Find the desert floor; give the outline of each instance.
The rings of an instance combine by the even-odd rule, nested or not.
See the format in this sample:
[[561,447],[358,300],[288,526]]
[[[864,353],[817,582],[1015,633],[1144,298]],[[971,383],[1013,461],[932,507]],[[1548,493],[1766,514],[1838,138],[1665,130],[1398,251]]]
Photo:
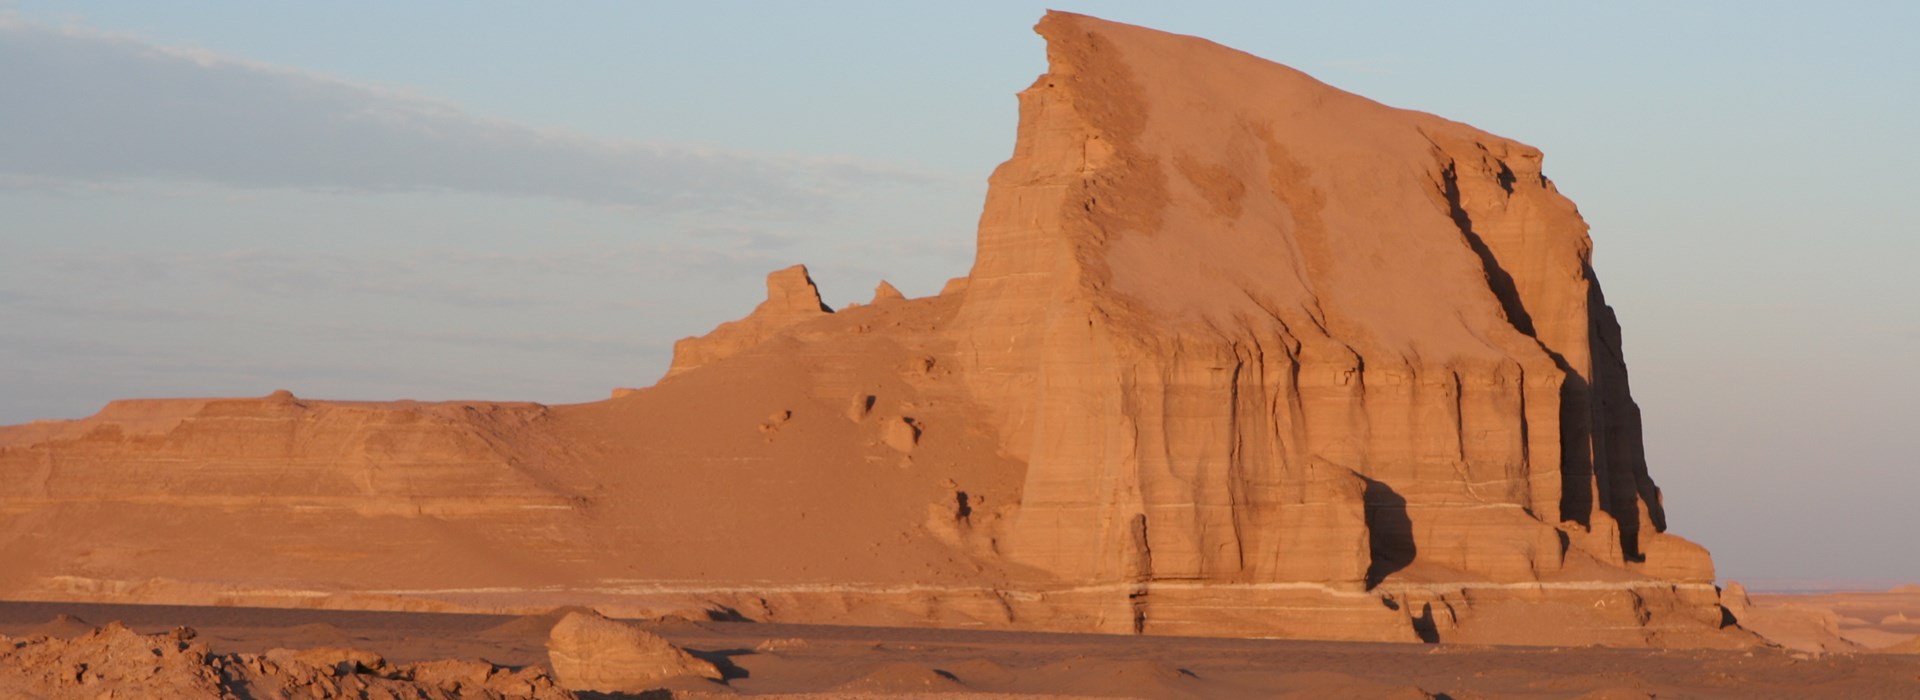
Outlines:
[[[896,697],[935,693],[944,698],[1021,696],[1177,698],[1361,697],[1531,698],[1772,697],[1920,698],[1920,654],[1859,653],[1818,655],[1768,648],[1745,651],[1708,651],[1383,644],[772,624],[744,622],[667,620],[639,623],[724,668],[725,684],[689,678],[667,684],[675,697],[810,695],[814,697]],[[373,650],[396,662],[449,658],[478,658],[509,666],[545,664],[544,637],[556,616],[504,616],[247,608],[0,602],[0,635],[73,634],[89,626],[56,617],[65,614],[96,625],[116,620],[145,633],[189,625],[217,652],[257,652],[276,647],[345,646]]]

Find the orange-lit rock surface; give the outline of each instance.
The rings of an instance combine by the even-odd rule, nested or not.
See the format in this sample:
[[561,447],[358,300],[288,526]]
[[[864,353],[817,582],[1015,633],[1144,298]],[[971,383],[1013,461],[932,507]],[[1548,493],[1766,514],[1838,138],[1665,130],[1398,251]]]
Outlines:
[[566,614],[551,628],[548,646],[549,662],[562,685],[570,690],[615,693],[641,693],[654,687],[662,680],[684,676],[720,680],[724,676],[713,664],[694,657],[658,636],[624,623],[608,619],[589,610]]
[[[822,301],[814,282],[803,265],[796,265],[770,274],[767,280],[768,298],[746,318],[723,324],[705,336],[683,339],[675,344],[673,361],[668,372],[670,376],[723,359],[745,349],[757,345],[793,325],[832,312]],[[891,286],[883,284],[883,290],[876,291],[877,302]]]
[[1645,462],[1616,321],[1599,291],[1585,222],[1542,173],[1539,150],[1431,115],[1386,107],[1279,65],[1205,41],[1059,12],[1041,20],[1051,68],[1021,95],[1016,153],[991,176],[973,271],[932,298],[905,299],[884,282],[870,304],[831,312],[802,266],[770,275],[768,300],[747,317],[677,344],[672,368],[659,384],[586,405],[366,404],[268,399],[119,402],[89,420],[0,428],[0,556],[23,563],[0,574],[0,596],[507,610],[586,602],[619,614],[670,611],[776,620],[973,625],[1153,633],[1484,642],[1729,645],[1753,640],[1724,623],[1707,551],[1665,531],[1663,504]]

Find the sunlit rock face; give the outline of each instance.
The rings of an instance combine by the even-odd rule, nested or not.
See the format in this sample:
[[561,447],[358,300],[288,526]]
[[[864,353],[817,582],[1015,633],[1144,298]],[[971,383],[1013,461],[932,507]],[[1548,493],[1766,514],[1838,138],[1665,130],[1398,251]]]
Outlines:
[[1059,12],[1041,20],[1050,69],[1022,93],[1015,154],[992,174],[973,270],[932,297],[908,299],[883,282],[870,303],[830,311],[804,266],[772,273],[766,301],[746,317],[676,344],[672,368],[658,384],[579,405],[315,401],[283,393],[255,399],[118,402],[90,419],[0,427],[0,597],[523,612],[584,603],[616,615],[689,614],[794,622],[951,625],[1118,632],[1536,644],[1725,645],[1752,641],[1724,623],[1706,550],[1666,533],[1660,493],[1648,475],[1616,322],[1595,281],[1585,223],[1542,173],[1538,150],[1430,115],[1386,107],[1279,65],[1205,41]]
[[953,329],[969,386],[994,417],[1006,450],[1028,464],[1020,515],[1006,542],[1010,558],[1066,578],[1087,581],[1309,583],[1352,592],[1396,581],[1526,582],[1591,577],[1596,569],[1700,584],[1714,577],[1705,550],[1665,533],[1659,492],[1647,473],[1615,321],[1592,272],[1586,224],[1542,172],[1539,150],[1431,115],[1391,108],[1324,85],[1298,71],[1198,39],[1055,12],[1037,27],[1048,41],[1049,71],[1022,94],[1017,152],[994,173],[980,230],[978,257]]

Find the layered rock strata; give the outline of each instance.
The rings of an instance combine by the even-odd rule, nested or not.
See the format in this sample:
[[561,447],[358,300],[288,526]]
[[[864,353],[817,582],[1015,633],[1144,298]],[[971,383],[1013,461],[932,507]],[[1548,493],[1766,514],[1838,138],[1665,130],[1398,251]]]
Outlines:
[[1297,71],[1200,40],[1057,13],[1042,21],[1051,69],[1023,93],[1015,156],[994,173],[981,223],[978,256],[952,329],[968,386],[993,416],[1006,451],[1027,464],[1021,512],[1007,544],[1010,558],[1070,579],[1109,582],[1167,582],[1319,584],[1333,591],[1366,591],[1388,580],[1532,582],[1597,568],[1697,585],[1714,579],[1705,550],[1665,533],[1660,493],[1648,476],[1615,321],[1594,278],[1585,223],[1542,173],[1540,151],[1457,123],[1385,106],[1326,86]]
[[[1205,41],[1058,12],[1040,22],[1050,69],[1022,93],[1015,154],[991,175],[973,270],[932,297],[908,299],[883,282],[869,305],[830,310],[803,266],[773,273],[766,301],[745,318],[676,344],[672,368],[658,385],[574,406],[313,402],[295,398],[119,403],[88,420],[0,428],[1,555],[17,563],[0,581],[16,597],[98,597],[169,602],[304,600],[303,604],[529,610],[580,602],[628,616],[677,609],[752,619],[1419,641],[1716,645],[1751,641],[1724,624],[1706,550],[1666,532],[1661,495],[1648,473],[1615,318],[1600,294],[1585,223],[1542,172],[1540,151],[1436,116],[1379,105],[1279,65]],[[181,551],[213,532],[262,558]]]

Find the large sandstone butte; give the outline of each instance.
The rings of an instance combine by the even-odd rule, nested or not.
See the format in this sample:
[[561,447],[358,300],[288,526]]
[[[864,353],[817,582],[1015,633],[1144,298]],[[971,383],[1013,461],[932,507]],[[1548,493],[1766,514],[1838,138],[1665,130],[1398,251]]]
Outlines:
[[1706,551],[1666,532],[1660,493],[1648,475],[1616,323],[1594,278],[1585,223],[1542,173],[1538,150],[1430,115],[1387,107],[1212,42],[1054,12],[1040,22],[1051,68],[1021,95],[1016,153],[991,176],[973,271],[933,298],[905,299],[885,285],[871,305],[831,312],[803,267],[771,275],[768,301],[745,318],[678,345],[671,372],[657,385],[585,405],[312,402],[282,393],[263,399],[117,402],[90,419],[1,428],[0,593],[9,597],[516,611],[582,603],[629,615],[678,611],[771,620],[1003,626],[1119,632],[1481,642],[1726,645],[1750,638],[1724,624]]

